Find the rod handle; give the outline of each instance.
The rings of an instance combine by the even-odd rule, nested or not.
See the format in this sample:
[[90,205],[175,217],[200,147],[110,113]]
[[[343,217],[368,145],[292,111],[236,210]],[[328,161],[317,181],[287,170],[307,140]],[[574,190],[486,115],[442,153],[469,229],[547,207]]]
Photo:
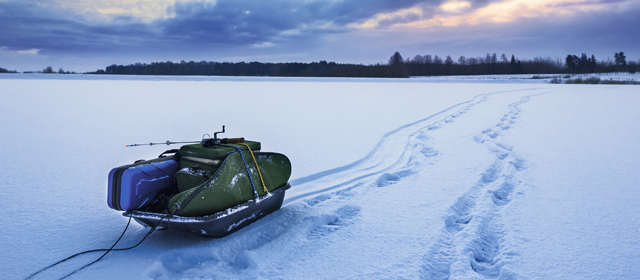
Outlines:
[[235,144],[244,143],[245,140],[244,137],[240,137],[242,138],[225,138],[221,140],[222,143]]

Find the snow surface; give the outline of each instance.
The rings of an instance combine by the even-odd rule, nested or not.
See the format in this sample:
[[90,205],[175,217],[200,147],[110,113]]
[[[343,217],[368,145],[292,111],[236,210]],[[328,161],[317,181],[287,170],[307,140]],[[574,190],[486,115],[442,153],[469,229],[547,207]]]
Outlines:
[[[99,262],[73,275],[70,279],[488,279],[637,279],[640,274],[640,129],[640,87],[629,85],[552,85],[540,80],[509,76],[449,78],[363,79],[158,77],[0,74],[0,115],[1,143],[0,204],[5,212],[0,217],[0,270],[4,279],[22,279],[47,266],[80,251],[110,247],[124,229],[128,219],[106,206],[107,174],[111,168],[143,158],[154,158],[170,146],[125,148],[126,144],[154,142],[199,140],[203,133],[211,134],[226,125],[225,137],[241,137],[262,142],[263,150],[285,153],[293,163],[292,189],[288,190],[282,209],[225,238],[211,239],[172,230],[156,231],[137,249],[111,253]],[[83,255],[40,274],[35,279],[57,279],[99,258],[100,253]],[[128,247],[138,242],[148,230],[133,223],[118,247]]]

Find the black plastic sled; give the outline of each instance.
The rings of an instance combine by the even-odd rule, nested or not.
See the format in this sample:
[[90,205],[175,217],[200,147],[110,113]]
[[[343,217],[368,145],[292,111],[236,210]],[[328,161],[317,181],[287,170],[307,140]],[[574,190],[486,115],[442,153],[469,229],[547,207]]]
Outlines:
[[228,235],[281,208],[284,199],[285,191],[292,186],[288,184],[267,194],[235,206],[213,214],[199,217],[187,217],[151,212],[147,212],[135,210],[123,213],[123,216],[130,217],[139,223],[146,226],[151,227],[155,226],[159,229],[167,228],[184,231],[189,231],[207,237],[222,237]]

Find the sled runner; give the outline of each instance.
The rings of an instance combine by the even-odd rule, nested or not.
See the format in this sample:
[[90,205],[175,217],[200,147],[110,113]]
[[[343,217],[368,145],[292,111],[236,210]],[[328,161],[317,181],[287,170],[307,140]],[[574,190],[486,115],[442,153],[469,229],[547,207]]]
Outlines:
[[211,215],[207,215],[198,217],[188,217],[172,215],[161,213],[148,212],[133,210],[135,211],[124,212],[124,216],[131,217],[139,223],[147,226],[152,227],[158,224],[158,228],[168,228],[196,233],[204,236],[213,237],[223,237],[242,228],[267,215],[280,209],[284,198],[285,190],[290,189],[288,184],[266,195],[261,196],[259,200],[250,200]]
[[288,181],[291,174],[291,163],[283,153],[260,152],[261,144],[255,141],[246,141],[242,138],[228,139],[218,139],[216,133],[213,138],[205,138],[197,144],[184,145],[179,149],[166,151],[159,158],[114,168],[109,174],[108,206],[116,210],[124,210],[123,216],[130,217],[145,226],[165,228],[187,231],[210,237],[221,237],[231,233],[279,209],[283,201],[285,191],[290,188]]

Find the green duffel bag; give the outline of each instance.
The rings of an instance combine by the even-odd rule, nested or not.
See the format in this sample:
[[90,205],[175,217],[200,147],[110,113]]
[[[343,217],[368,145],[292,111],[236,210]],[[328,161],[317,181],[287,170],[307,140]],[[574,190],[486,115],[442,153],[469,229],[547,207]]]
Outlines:
[[178,192],[182,192],[192,188],[198,186],[208,180],[217,170],[226,157],[233,152],[237,152],[236,148],[247,151],[247,144],[251,149],[251,151],[258,151],[262,148],[260,142],[248,141],[243,140],[244,144],[230,144],[211,146],[204,146],[201,144],[186,145],[182,146],[177,154],[180,166],[180,171],[175,175]]
[[213,176],[213,172],[209,171],[198,166],[194,166],[192,167],[186,167],[179,170],[175,175],[176,184],[178,192],[182,192],[192,188],[200,185]]
[[[183,191],[174,196],[169,203],[169,210],[170,214],[189,217],[195,217],[213,214],[247,201],[266,194],[265,189],[272,191],[286,185],[291,175],[291,164],[287,156],[277,153],[270,153],[258,152],[254,153],[259,172],[251,154],[245,147],[241,154],[235,149],[224,158],[215,169],[211,177],[198,186]],[[181,152],[181,168],[183,154]],[[210,155],[215,152],[208,151]],[[192,156],[197,155],[193,152]],[[205,149],[214,149],[205,147]],[[219,149],[224,147],[216,147]]]

